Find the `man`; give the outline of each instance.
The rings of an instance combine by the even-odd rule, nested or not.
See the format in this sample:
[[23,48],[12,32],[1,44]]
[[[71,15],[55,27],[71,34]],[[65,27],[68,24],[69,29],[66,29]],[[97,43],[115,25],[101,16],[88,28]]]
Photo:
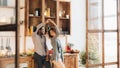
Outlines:
[[45,23],[41,23],[36,27],[36,31],[35,29],[32,35],[32,39],[34,44],[35,50],[34,55],[34,59],[36,63],[38,68],[43,68],[43,64],[45,67],[46,68],[51,68],[50,61],[48,61],[46,60],[47,50],[46,41],[45,32],[46,34],[45,29]]

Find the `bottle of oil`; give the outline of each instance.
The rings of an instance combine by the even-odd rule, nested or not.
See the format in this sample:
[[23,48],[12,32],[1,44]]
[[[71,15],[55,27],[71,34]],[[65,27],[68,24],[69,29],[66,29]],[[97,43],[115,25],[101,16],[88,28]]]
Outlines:
[[50,8],[47,8],[47,17],[50,17]]

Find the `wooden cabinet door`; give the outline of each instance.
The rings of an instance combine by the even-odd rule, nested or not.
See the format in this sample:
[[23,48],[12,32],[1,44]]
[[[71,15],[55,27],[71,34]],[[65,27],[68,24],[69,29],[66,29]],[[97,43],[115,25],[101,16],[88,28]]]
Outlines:
[[76,55],[67,55],[65,56],[64,57],[64,63],[66,68],[78,68],[78,64],[77,60],[78,60]]

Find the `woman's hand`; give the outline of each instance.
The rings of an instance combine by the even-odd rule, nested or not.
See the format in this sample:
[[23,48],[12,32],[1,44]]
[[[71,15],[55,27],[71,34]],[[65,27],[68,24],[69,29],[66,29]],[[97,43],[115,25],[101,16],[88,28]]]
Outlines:
[[49,23],[53,23],[51,24],[56,25],[54,21],[50,19],[47,19],[46,24]]

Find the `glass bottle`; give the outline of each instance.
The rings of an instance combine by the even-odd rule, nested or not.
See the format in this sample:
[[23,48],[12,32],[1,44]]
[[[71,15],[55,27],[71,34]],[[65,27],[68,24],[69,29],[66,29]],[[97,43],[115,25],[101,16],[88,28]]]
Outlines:
[[50,17],[50,8],[47,8],[47,16]]

